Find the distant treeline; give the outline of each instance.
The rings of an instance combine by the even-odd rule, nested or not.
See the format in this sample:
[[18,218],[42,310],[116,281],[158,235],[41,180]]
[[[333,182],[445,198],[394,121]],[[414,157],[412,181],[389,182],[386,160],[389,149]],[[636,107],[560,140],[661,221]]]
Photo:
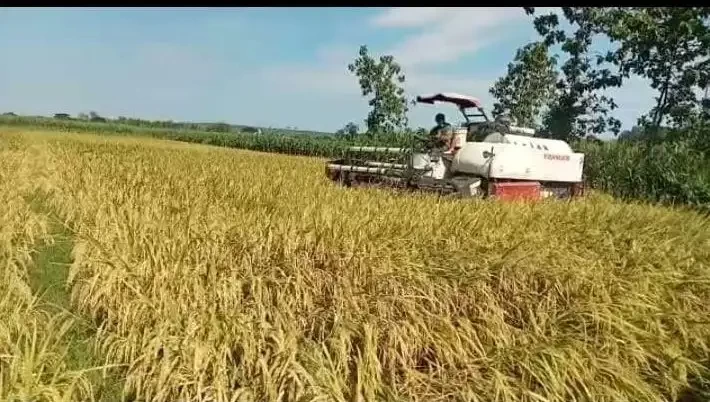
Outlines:
[[[288,127],[281,129],[268,128],[244,125],[236,125],[223,122],[183,122],[168,120],[150,120],[120,116],[116,118],[110,118],[101,116],[97,113],[92,111],[88,113],[79,113],[76,117],[66,113],[57,113],[53,115],[53,119],[100,123],[114,123],[146,128],[155,128],[177,130],[229,133],[247,133],[278,132],[286,132],[294,134],[317,135],[326,135],[329,133],[303,130]],[[18,116],[14,113],[10,112],[3,115],[5,116]],[[32,116],[38,118],[41,116]]]

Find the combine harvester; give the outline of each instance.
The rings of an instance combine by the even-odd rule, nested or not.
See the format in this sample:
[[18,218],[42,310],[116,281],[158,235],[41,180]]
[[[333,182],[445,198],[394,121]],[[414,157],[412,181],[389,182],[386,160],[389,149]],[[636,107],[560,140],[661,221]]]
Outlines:
[[[449,152],[429,146],[422,146],[426,139],[413,137],[412,146],[405,148],[365,147],[350,147],[345,158],[328,162],[326,172],[330,179],[347,186],[381,186],[428,191],[465,197],[491,197],[503,200],[526,199],[539,199],[553,196],[559,198],[570,198],[583,195],[583,172],[584,154],[574,152],[565,141],[532,137],[535,130],[490,120],[477,98],[453,93],[441,93],[436,95],[416,97],[419,103],[447,102],[456,105],[464,116],[465,122],[455,129]],[[362,156],[370,154],[378,160],[367,160]]]

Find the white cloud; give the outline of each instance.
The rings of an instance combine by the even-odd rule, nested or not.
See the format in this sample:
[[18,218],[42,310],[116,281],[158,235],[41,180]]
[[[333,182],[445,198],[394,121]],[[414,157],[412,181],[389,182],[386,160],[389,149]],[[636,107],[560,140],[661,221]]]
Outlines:
[[443,16],[451,15],[462,8],[419,7],[415,8],[404,7],[402,8],[391,8],[376,16],[371,20],[371,24],[377,27],[397,28],[418,27],[437,21]]
[[464,55],[473,53],[485,46],[500,40],[518,23],[530,18],[524,12],[522,8],[484,7],[470,7],[466,8],[392,8],[371,19],[371,24],[380,28],[419,28],[418,32],[410,36],[387,53],[392,54],[403,66],[412,67],[457,61]]
[[[423,67],[436,63],[446,64],[472,53],[486,45],[502,39],[502,35],[493,33],[501,30],[506,31],[511,23],[528,18],[521,8],[448,8],[424,7],[420,8],[393,8],[385,10],[372,18],[370,24],[381,29],[406,28],[417,28],[415,33],[406,37],[391,49],[382,53],[393,54],[396,60],[402,64],[407,77],[406,90],[413,95],[422,92],[449,91],[465,92],[486,99],[488,88],[497,76],[466,75],[466,77],[432,72]],[[333,45],[319,49],[315,63],[282,65],[265,69],[258,74],[260,80],[271,86],[282,87],[285,91],[294,92],[306,91],[310,93],[319,92],[341,96],[361,96],[357,81],[345,66],[355,57],[353,45]]]
[[[424,93],[454,91],[468,94],[478,97],[487,105],[493,104],[488,89],[497,76],[465,75],[452,75],[428,71],[427,67],[437,64],[451,63],[464,56],[472,54],[481,48],[504,38],[500,33],[510,29],[511,23],[521,22],[528,18],[521,8],[390,8],[370,19],[370,24],[379,29],[414,29],[414,33],[407,36],[391,49],[379,53],[392,54],[403,67],[407,78],[405,88],[409,97]],[[345,67],[355,57],[353,45],[333,45],[319,49],[314,63],[281,65],[265,69],[256,74],[254,80],[264,83],[270,92],[280,91],[289,96],[300,94],[315,103],[328,105],[330,110],[339,110],[341,105],[349,105],[351,109],[336,112],[346,120],[350,114],[361,118],[365,116],[354,113],[367,110],[366,101],[361,95],[357,79]],[[436,113],[435,109],[446,108],[446,104],[426,107],[416,107],[411,110],[410,119],[412,125],[431,125],[431,113]],[[353,110],[352,104],[362,105]]]

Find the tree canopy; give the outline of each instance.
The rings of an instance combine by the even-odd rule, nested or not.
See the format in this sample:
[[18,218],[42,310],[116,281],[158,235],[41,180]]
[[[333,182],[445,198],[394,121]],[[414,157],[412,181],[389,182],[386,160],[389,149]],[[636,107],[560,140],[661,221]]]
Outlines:
[[371,134],[386,134],[405,130],[407,126],[408,103],[404,94],[404,87],[405,77],[399,64],[394,61],[394,57],[390,55],[384,55],[377,60],[369,54],[367,46],[363,45],[359,50],[358,57],[348,66],[348,70],[358,77],[363,96],[371,96],[368,103],[371,108],[366,120],[367,131]]
[[[533,7],[524,7],[540,39],[523,46],[517,50],[504,75],[491,85],[490,92],[496,100],[493,106],[493,115],[508,114],[521,125],[538,128],[538,135],[567,140],[610,132],[618,136],[622,123],[612,114],[618,106],[608,90],[621,87],[632,77],[644,78],[657,93],[653,107],[639,118],[639,132],[648,137],[665,126],[678,129],[707,123],[710,116],[710,102],[701,95],[707,90],[710,77],[710,7],[562,7],[559,13],[538,14]],[[348,65],[348,70],[358,77],[361,90],[371,108],[366,120],[366,131],[370,134],[387,134],[407,132],[409,107],[404,92],[405,76],[400,66],[390,54],[376,58],[369,53],[367,46],[363,45],[354,61]],[[605,41],[610,44],[609,50],[601,52],[594,46]]]
[[531,127],[536,125],[542,109],[552,101],[556,94],[556,83],[558,74],[555,68],[557,59],[548,55],[548,46],[541,42],[533,42],[517,50],[514,60],[508,64],[507,74],[496,82],[489,92],[499,101],[494,104],[493,115],[497,116],[503,113],[507,113],[517,120],[518,124]]
[[[654,107],[639,119],[643,126],[658,128],[666,122],[677,129],[707,118],[708,114],[699,94],[707,86],[710,73],[710,27],[708,23],[710,7],[604,7],[598,8],[562,7],[562,15],[572,29],[562,29],[559,15],[555,13],[534,16],[533,23],[547,49],[558,44],[568,59],[561,67],[562,78],[557,82],[558,96],[553,99],[543,120],[543,131],[550,136],[560,138],[578,137],[610,131],[617,134],[621,123],[609,113],[617,107],[614,100],[604,93],[606,89],[622,86],[624,80],[634,75],[648,80],[652,88],[658,91]],[[605,54],[595,54],[591,48],[594,38],[607,39],[613,47]],[[525,7],[526,14],[535,15],[535,8]]]

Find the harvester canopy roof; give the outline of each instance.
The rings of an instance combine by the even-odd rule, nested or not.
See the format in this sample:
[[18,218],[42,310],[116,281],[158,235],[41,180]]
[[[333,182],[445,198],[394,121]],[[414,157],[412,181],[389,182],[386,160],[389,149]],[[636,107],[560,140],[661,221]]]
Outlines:
[[479,99],[470,96],[450,92],[446,93],[440,93],[431,95],[417,96],[416,102],[433,104],[436,102],[446,102],[453,103],[462,108],[480,108],[482,105]]

